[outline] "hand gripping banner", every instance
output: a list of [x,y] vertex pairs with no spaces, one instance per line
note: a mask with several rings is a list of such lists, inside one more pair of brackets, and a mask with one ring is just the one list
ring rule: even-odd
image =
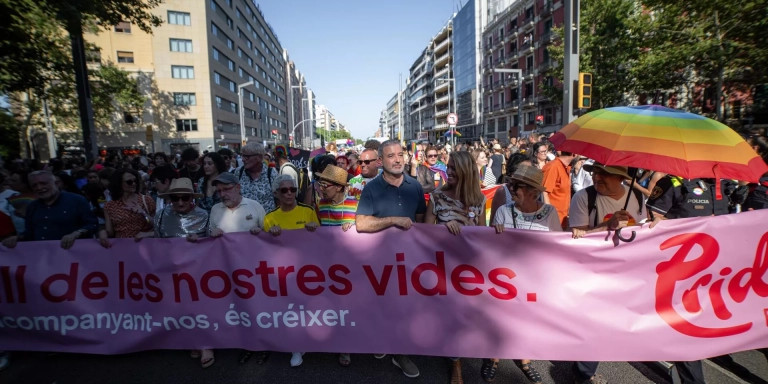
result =
[[499,235],[487,227],[464,227],[460,236],[453,236],[441,225],[417,225],[406,231],[392,228],[377,234],[360,234],[335,228],[321,228],[316,231],[285,231],[280,235],[237,233],[193,243],[180,239],[115,240],[112,249],[102,249],[95,240],[79,239],[71,250],[62,250],[57,242],[28,242],[0,252],[0,349],[116,354],[151,349],[240,348],[253,350],[394,353],[446,356],[616,361],[690,360],[768,346],[768,210],[726,216],[665,221],[653,228],[636,226],[637,238],[631,243],[616,242],[607,231],[572,240],[570,234],[508,230]]

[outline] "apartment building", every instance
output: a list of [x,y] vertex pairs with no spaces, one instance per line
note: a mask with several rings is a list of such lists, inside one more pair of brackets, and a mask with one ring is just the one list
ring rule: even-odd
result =
[[417,59],[410,68],[406,91],[406,99],[407,121],[405,125],[405,140],[428,140],[428,133],[434,129],[435,121],[434,96],[433,63],[433,55],[430,47],[424,49]]
[[240,123],[242,116],[246,140],[269,141],[287,142],[290,134],[289,115],[296,115],[296,96],[288,107],[287,86],[296,81],[295,68],[286,63],[287,54],[254,0],[208,0],[204,1],[164,0],[152,11],[165,21],[149,35],[128,23],[121,23],[108,31],[86,35],[86,40],[100,47],[101,60],[111,60],[123,69],[137,75],[142,89],[150,99],[141,116],[125,116],[111,127],[97,127],[97,142],[102,147],[140,146],[152,150],[174,153],[188,146],[212,150],[224,147],[239,149],[242,145]]
[[392,139],[404,140],[403,133],[401,130],[403,123],[403,113],[405,92],[401,91],[397,91],[387,103],[387,108],[385,112],[386,128],[384,135]]
[[[562,124],[559,104],[555,104],[539,93],[539,85],[546,82],[551,84],[554,80],[544,74],[552,63],[550,58],[548,49],[553,42],[552,27],[563,25],[564,11],[562,0],[517,0],[495,9],[483,34],[483,58],[481,71],[483,78],[483,111],[486,136],[504,139],[525,135],[537,128],[536,117],[543,116],[543,127],[559,128]],[[515,73],[500,73],[494,69],[518,69],[522,77],[522,82]]]

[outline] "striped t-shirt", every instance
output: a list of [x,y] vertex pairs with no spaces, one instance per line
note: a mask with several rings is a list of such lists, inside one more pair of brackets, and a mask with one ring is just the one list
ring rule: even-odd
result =
[[357,198],[353,196],[346,196],[344,201],[338,204],[334,204],[331,199],[323,199],[318,202],[318,217],[322,226],[340,226],[345,223],[354,223],[358,202]]

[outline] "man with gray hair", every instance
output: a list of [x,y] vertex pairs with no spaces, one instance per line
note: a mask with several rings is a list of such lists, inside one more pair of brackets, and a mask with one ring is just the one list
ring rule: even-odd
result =
[[209,232],[211,237],[219,237],[225,233],[250,231],[253,235],[259,233],[263,227],[263,223],[266,213],[262,206],[258,202],[251,199],[245,198],[241,195],[241,187],[237,178],[232,173],[224,172],[217,176],[212,183],[217,192],[221,198],[221,202],[213,206],[210,213]]
[[[98,222],[96,217],[90,208],[88,201],[82,196],[64,191],[60,191],[56,184],[54,175],[49,171],[43,170],[33,172],[28,175],[29,184],[37,199],[29,204],[26,209],[25,230],[22,240],[38,241],[45,240],[61,240],[61,247],[65,249],[71,248],[77,238],[92,236],[97,230]],[[15,236],[10,236],[2,241],[3,246],[14,248],[19,238]]]
[[241,149],[241,156],[243,160],[243,166],[236,169],[233,173],[238,179],[241,186],[241,192],[243,197],[259,202],[267,213],[275,209],[276,205],[271,189],[272,182],[277,176],[277,171],[270,167],[263,161],[266,153],[265,148],[260,143],[250,142]]
[[[406,162],[403,148],[398,140],[387,140],[379,148],[379,160],[383,168],[383,172],[368,183],[362,191],[356,214],[356,227],[358,232],[365,233],[377,232],[392,227],[408,230],[414,222],[423,222],[426,211],[426,205],[422,187],[416,179],[405,174],[404,170]],[[406,355],[394,355],[391,361],[396,366],[400,368],[405,376],[412,378],[418,377],[420,373],[416,365]],[[384,358],[385,354],[375,354],[375,358]]]

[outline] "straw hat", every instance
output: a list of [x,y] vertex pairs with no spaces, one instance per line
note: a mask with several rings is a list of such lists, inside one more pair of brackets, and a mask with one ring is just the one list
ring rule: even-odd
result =
[[592,173],[595,168],[601,169],[603,171],[609,174],[620,176],[627,179],[632,179],[628,174],[628,168],[621,166],[607,166],[597,162],[593,164],[584,164],[583,167],[586,171]]
[[168,190],[164,193],[160,194],[160,196],[176,195],[183,194],[190,194],[194,196],[192,197],[199,198],[203,195],[194,192],[193,183],[189,178],[180,178],[172,180]]
[[333,165],[327,165],[323,172],[317,173],[315,176],[320,179],[344,186],[347,185],[347,178],[348,172],[340,167]]
[[532,187],[536,189],[541,192],[545,191],[545,187],[543,185],[543,175],[542,171],[535,167],[523,164],[521,164],[509,178],[523,183]]

